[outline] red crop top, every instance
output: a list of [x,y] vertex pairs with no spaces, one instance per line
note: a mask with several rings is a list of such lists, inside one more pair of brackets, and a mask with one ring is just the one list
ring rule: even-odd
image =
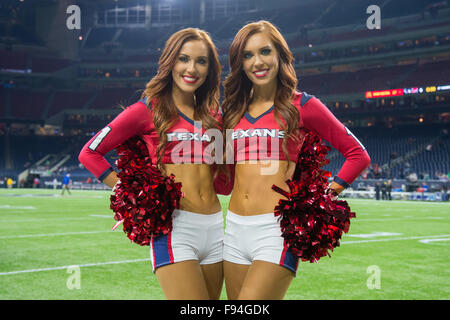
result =
[[[358,140],[329,110],[319,99],[305,93],[296,93],[293,103],[299,111],[300,117],[300,129],[306,129],[314,131],[345,156],[346,160],[334,181],[347,188],[355,180],[370,163],[370,159],[365,148]],[[282,148],[284,132],[277,123],[272,106],[271,108],[256,118],[252,117],[247,111],[233,130],[231,137],[234,146],[235,162],[239,162],[251,160],[287,160]],[[287,149],[289,160],[296,162],[301,148],[301,144],[291,139],[287,142]]]
[[[110,123],[90,139],[82,149],[79,155],[79,161],[96,177],[101,181],[114,170],[105,158],[106,154],[128,139],[136,135],[141,136],[146,144],[153,164],[156,164],[157,158],[156,154],[159,143],[159,138],[153,122],[153,114],[151,108],[146,105],[146,100],[141,100],[136,103],[128,107],[123,111]],[[201,127],[201,122],[196,122],[179,112],[179,117],[175,124],[166,132],[167,136],[167,143],[162,160],[162,164],[201,163],[212,164],[215,160],[211,155],[212,146],[211,139],[215,133],[221,134],[219,129],[214,129],[206,130]]]

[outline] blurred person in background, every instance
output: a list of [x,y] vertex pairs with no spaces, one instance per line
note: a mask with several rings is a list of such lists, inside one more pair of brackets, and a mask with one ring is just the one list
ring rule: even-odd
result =
[[70,174],[66,174],[63,178],[62,185],[62,191],[61,195],[65,195],[64,194],[66,190],[70,196],[71,194],[70,190],[71,182],[72,182],[70,178]]
[[38,176],[35,176],[33,180],[33,188],[39,188],[40,186],[40,180]]
[[375,187],[375,194],[376,200],[380,200],[380,195],[381,187],[379,182],[376,182]]

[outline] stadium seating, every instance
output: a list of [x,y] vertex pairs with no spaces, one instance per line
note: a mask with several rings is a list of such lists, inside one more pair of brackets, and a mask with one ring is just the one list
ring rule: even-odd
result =
[[[379,178],[405,178],[405,168],[408,168],[406,172],[415,172],[423,175],[425,172],[431,178],[436,178],[436,172],[445,173],[450,172],[450,139],[441,136],[439,129],[430,127],[426,128],[410,127],[409,128],[377,129],[368,130],[360,129],[352,129],[353,132],[363,144],[371,157],[372,174],[374,165],[384,168]],[[336,175],[339,169],[345,161],[344,157],[333,148],[329,155],[330,163],[323,168]],[[396,164],[398,160],[402,160],[407,157],[405,161],[400,161]],[[428,150],[426,150],[429,145],[433,146]],[[417,135],[418,129],[421,134]],[[410,153],[414,156],[408,157]]]
[[83,109],[88,101],[92,98],[95,93],[91,91],[86,92],[74,91],[56,91],[48,114],[48,118],[58,113],[63,110],[72,109]]
[[20,23],[16,23],[19,21],[7,23],[0,23],[0,31],[3,31],[0,34],[6,35],[13,40],[12,41],[16,43],[28,44],[31,45],[40,44],[39,40],[33,32],[29,30],[26,26]]
[[450,61],[439,61],[441,62],[436,62],[424,64],[419,66],[412,72],[409,75],[406,79],[398,84],[398,87],[423,86],[436,85],[447,85],[450,81],[449,74],[448,70],[450,70]]
[[69,66],[71,63],[69,60],[56,58],[49,58],[35,57],[37,58],[32,58],[32,72],[35,73],[49,73],[57,71]]
[[418,155],[414,158],[409,161],[412,168],[416,168],[416,172],[421,173],[428,173],[431,177],[436,176],[436,173],[446,173],[450,172],[450,151],[450,140],[439,140],[432,144],[430,148],[423,151]]
[[13,107],[11,112],[13,117],[21,119],[31,119],[38,120],[42,118],[46,102],[48,97],[50,93],[47,91],[42,92],[26,90],[11,90],[11,103]]
[[85,46],[87,48],[91,48],[96,47],[100,45],[104,42],[106,42],[111,41],[116,31],[117,30],[110,28],[106,28],[98,27],[92,29],[86,41]]
[[28,61],[28,54],[27,54],[23,52],[13,50],[13,51],[0,50],[0,69],[11,69],[24,70],[29,68],[30,67]]
[[91,103],[90,109],[110,109],[117,108],[121,106],[126,107],[126,106],[139,100],[139,95],[137,90],[131,89],[105,89],[97,93],[95,100]]
[[311,75],[301,76],[301,70],[297,72],[300,74],[300,83],[302,90],[314,92],[327,95],[332,94],[359,93],[363,93],[366,91],[413,87],[435,85],[447,85],[450,81],[450,79],[447,71],[450,67],[450,61],[441,61],[437,62],[429,63],[418,66],[415,64],[402,65],[364,69],[358,71],[352,72],[322,73],[317,75]]
[[[6,105],[4,99],[5,101],[5,95],[3,91],[5,89],[1,88],[0,89],[0,118],[2,117],[6,117]],[[0,131],[1,133],[1,129]]]
[[[434,61],[425,57],[414,56],[399,64],[397,59],[374,60],[378,53],[393,54],[410,50],[440,46],[445,49],[450,43],[450,38],[442,34],[434,41],[417,41],[409,36],[403,41],[385,43],[385,48],[377,51],[371,50],[372,44],[342,47],[305,53],[304,47],[311,43],[313,48],[319,44],[338,43],[379,37],[378,42],[384,44],[383,36],[449,26],[448,17],[450,12],[445,8],[441,17],[429,14],[428,1],[422,0],[412,2],[404,0],[383,2],[383,19],[396,18],[384,25],[381,30],[369,30],[365,29],[366,9],[374,1],[366,0],[345,0],[341,1],[324,1],[314,6],[293,1],[291,6],[268,9],[256,9],[231,15],[220,15],[214,20],[208,15],[203,23],[160,25],[152,25],[150,30],[143,28],[110,28],[91,26],[80,53],[80,61],[71,61],[61,58],[49,58],[55,53],[42,47],[36,51],[23,49],[19,46],[5,46],[0,49],[0,69],[31,70],[33,74],[23,83],[3,81],[0,93],[0,118],[9,120],[31,121],[37,124],[69,109],[86,111],[103,110],[91,115],[70,113],[64,119],[64,125],[72,129],[85,130],[88,135],[81,135],[76,143],[72,142],[75,150],[79,150],[89,137],[88,130],[97,130],[122,106],[126,106],[138,100],[140,95],[136,88],[149,79],[156,71],[155,67],[164,43],[173,32],[184,27],[198,27],[207,30],[212,36],[218,48],[225,75],[227,70],[226,63],[229,44],[238,29],[248,22],[263,19],[269,20],[279,27],[294,52],[299,83],[298,89],[325,99],[330,96],[351,107],[337,107],[332,103],[328,106],[339,116],[360,111],[386,110],[368,104],[362,96],[365,91],[407,87],[449,84],[450,61],[442,54]],[[351,128],[368,149],[373,164],[383,169],[390,168],[384,173],[396,178],[404,175],[406,162],[409,169],[434,176],[436,172],[449,172],[449,140],[439,140],[437,131],[428,129],[417,134],[417,128],[399,132],[400,125],[388,130],[373,131],[373,128]],[[14,170],[21,171],[30,161],[29,156],[35,160],[47,153],[54,153],[68,143],[64,137],[13,136],[11,145],[14,161]],[[0,18],[0,34],[7,34],[24,45],[40,45],[35,34],[31,33],[26,24],[6,24]],[[70,65],[78,74],[75,87],[71,88],[46,74],[62,70]],[[328,167],[335,175],[345,159],[335,150],[328,156],[333,160]],[[78,160],[74,157],[66,164],[78,177],[83,178],[91,175],[84,169],[79,167]],[[356,57],[361,64],[344,66],[339,60]],[[446,105],[442,102],[415,102],[426,112],[429,105]],[[361,95],[360,101],[340,101],[340,97]],[[5,167],[4,149],[0,148],[0,170]],[[395,159],[402,159],[406,156],[410,158],[396,165]],[[413,103],[405,98],[404,105],[413,107]],[[395,19],[400,19],[403,23],[395,23]],[[49,77],[52,81],[47,82],[44,77]],[[43,87],[34,87],[35,82]],[[5,12],[0,4],[0,12]],[[108,78],[115,78],[110,83]],[[110,109],[111,115],[105,114]]]

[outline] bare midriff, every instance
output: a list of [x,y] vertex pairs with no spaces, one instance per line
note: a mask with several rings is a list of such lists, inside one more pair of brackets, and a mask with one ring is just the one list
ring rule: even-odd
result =
[[181,182],[182,186],[181,190],[184,194],[184,197],[180,201],[180,209],[183,210],[201,214],[213,214],[222,210],[219,200],[214,189],[211,169],[210,165],[204,164],[165,164],[166,175],[174,174],[176,182]]
[[229,206],[229,210],[236,214],[245,216],[256,215],[274,212],[275,207],[283,196],[272,189],[272,185],[276,185],[282,189],[288,191],[286,180],[291,178],[295,169],[295,163],[290,161],[270,160],[264,161],[254,161],[238,162],[236,165],[234,186]]

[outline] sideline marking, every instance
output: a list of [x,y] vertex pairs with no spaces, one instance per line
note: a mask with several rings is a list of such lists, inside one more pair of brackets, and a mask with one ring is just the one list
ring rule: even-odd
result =
[[0,209],[15,209],[32,210],[36,210],[36,208],[32,206],[18,206],[4,205],[0,205]]
[[29,273],[45,271],[49,271],[66,269],[70,267],[76,266],[81,267],[88,267],[104,265],[116,264],[131,263],[147,261],[151,261],[150,260],[149,258],[145,259],[127,260],[119,261],[103,262],[99,263],[95,263],[76,265],[63,266],[50,268],[33,269],[27,270],[21,270],[17,271],[5,272],[0,273],[0,275],[10,275],[24,273]]
[[4,236],[0,236],[0,239],[8,239],[21,238],[40,237],[54,236],[71,235],[86,234],[105,233],[111,233],[113,232],[109,230],[107,231],[96,231],[76,232],[59,233],[45,234],[38,234],[22,235]]
[[419,240],[419,242],[426,244],[431,243],[429,242],[444,241],[450,241],[450,238],[442,238],[438,239],[429,239]]
[[44,218],[38,219],[40,218],[35,218],[16,220],[0,220],[0,223],[26,223],[35,222],[58,221],[78,220],[86,220],[90,218],[88,217],[74,217],[72,218]]
[[435,202],[429,201],[407,200],[402,200],[382,201],[378,201],[374,199],[364,199],[350,198],[346,198],[342,197],[341,200],[345,200],[348,202],[353,202],[351,201],[360,202],[364,202],[372,205],[381,206],[386,206],[386,204],[412,204],[417,205],[415,204],[422,205],[439,205],[446,206],[450,205],[450,202]]
[[403,235],[402,233],[398,233],[382,232],[373,232],[369,234],[351,234],[347,235],[348,237],[367,238],[372,238],[384,236],[394,236]]
[[441,217],[420,217],[408,216],[404,216],[406,217],[398,218],[393,218],[381,219],[383,218],[377,219],[355,219],[354,222],[377,221],[395,221],[414,220],[440,220],[447,219],[449,218]]
[[389,241],[402,240],[410,240],[421,239],[436,238],[449,237],[450,235],[438,235],[434,236],[424,236],[408,237],[400,238],[380,239],[368,240],[348,241],[344,241],[340,243],[342,244],[355,244],[362,243],[381,242]]
[[[85,220],[90,218],[88,217],[95,217],[110,218],[114,219],[114,215],[97,215],[93,214],[85,217],[62,218],[24,218],[20,220],[4,220],[0,219],[0,223],[20,223],[25,222],[23,223],[35,222],[56,221],[77,220]],[[25,213],[25,211],[18,211],[16,212],[8,212],[11,213]]]

